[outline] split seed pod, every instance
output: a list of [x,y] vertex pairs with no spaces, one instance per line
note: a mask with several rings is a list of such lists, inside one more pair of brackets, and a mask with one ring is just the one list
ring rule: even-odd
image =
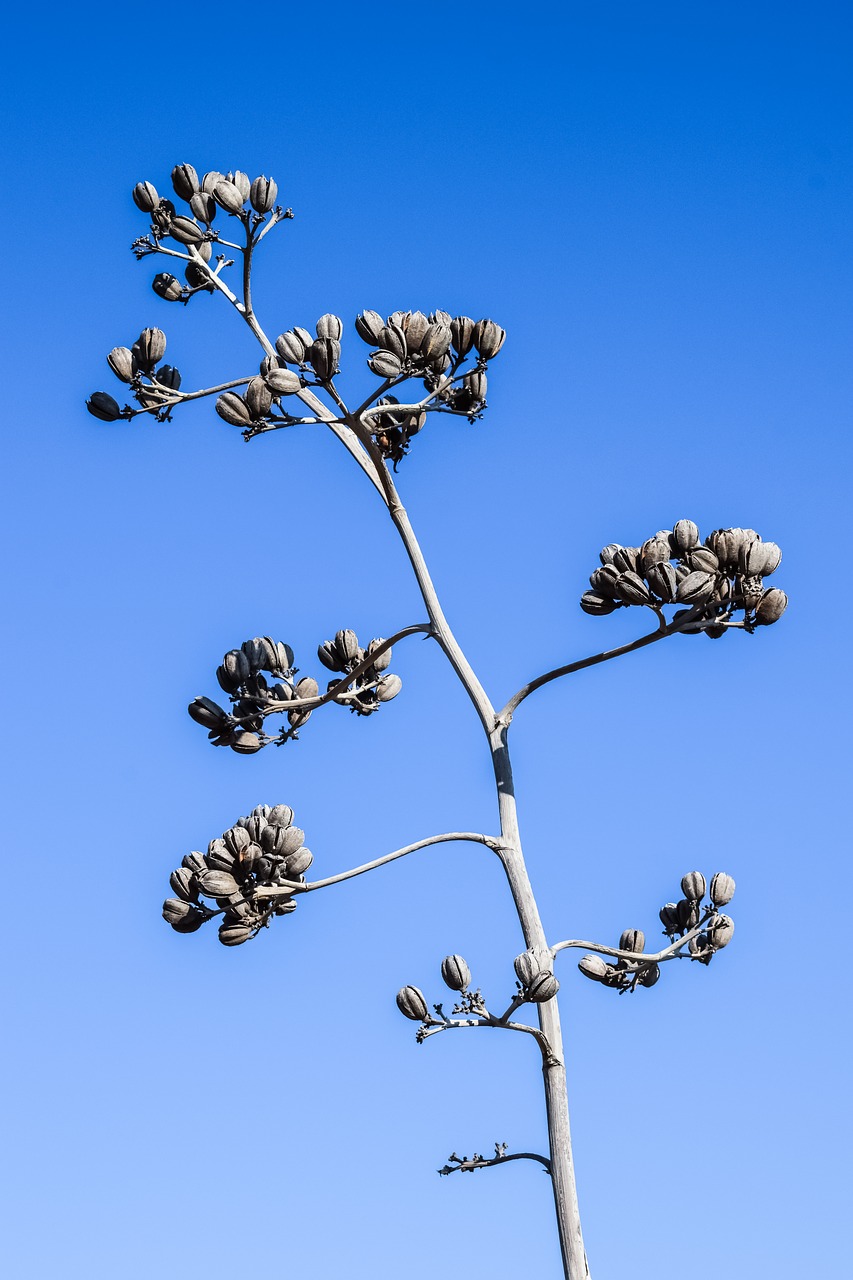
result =
[[470,969],[463,957],[457,954],[453,954],[444,958],[441,964],[441,975],[446,985],[452,990],[461,992],[467,989],[470,984],[471,978]]
[[587,977],[592,980],[601,982],[605,980],[611,967],[600,956],[593,954],[587,954],[579,961],[578,966],[579,970]]
[[404,987],[397,993],[396,1002],[399,1009],[410,1020],[422,1022],[428,1017],[428,1007],[423,993],[416,987],[410,985]]
[[710,897],[716,907],[725,906],[732,900],[735,892],[735,881],[730,875],[720,872],[713,876],[710,886]]
[[543,1003],[553,998],[559,989],[559,983],[555,976],[548,970],[543,970],[533,978],[531,982],[525,989],[526,998],[535,1003]]
[[639,953],[643,952],[645,943],[645,937],[642,930],[634,929],[630,929],[622,932],[619,944],[619,949]]
[[698,902],[704,897],[706,890],[706,881],[704,875],[698,871],[694,871],[686,874],[681,881],[682,892],[686,898],[694,902]]

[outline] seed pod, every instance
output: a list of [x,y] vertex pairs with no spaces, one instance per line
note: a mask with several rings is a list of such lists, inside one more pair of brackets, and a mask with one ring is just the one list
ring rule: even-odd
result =
[[209,292],[214,292],[215,287],[210,281],[210,277],[203,267],[194,262],[190,262],[185,269],[184,273],[187,283],[194,289],[205,289]]
[[232,425],[243,427],[252,426],[252,415],[243,397],[234,392],[225,392],[216,399],[215,406],[216,412],[222,419]]
[[710,945],[717,950],[721,949],[729,943],[734,935],[735,927],[733,920],[727,915],[720,914],[708,923],[708,934]]
[[378,345],[385,351],[393,355],[402,363],[406,359],[408,352],[408,347],[405,332],[399,325],[390,323],[381,330],[378,339]]
[[242,754],[253,754],[262,748],[262,744],[256,733],[245,731],[236,731],[228,744],[233,751]]
[[688,949],[691,957],[707,965],[712,957],[713,951],[710,944],[710,940],[707,933],[703,932],[690,939],[688,945]]
[[245,879],[254,871],[257,864],[262,856],[262,852],[258,844],[253,839],[249,844],[239,855],[235,864],[236,870],[239,874],[241,879]]
[[527,988],[537,975],[544,971],[550,972],[552,960],[550,952],[546,950],[529,949],[516,957],[514,961],[514,967],[516,975],[523,987]]
[[251,842],[251,837],[246,829],[240,825],[236,825],[224,833],[223,840],[226,849],[236,857],[242,852],[247,849]]
[[132,198],[137,207],[143,212],[149,213],[154,211],[159,203],[159,195],[151,182],[143,181],[136,184],[132,191]]
[[407,347],[410,354],[415,355],[421,351],[421,345],[429,327],[429,322],[425,314],[419,310],[407,313],[400,325],[405,332]]
[[709,547],[696,546],[686,553],[685,559],[686,563],[691,570],[715,574],[719,569],[719,559]]
[[782,559],[782,552],[780,547],[774,542],[763,542],[764,557],[763,566],[758,571],[762,577],[770,576],[778,567]]
[[415,986],[405,986],[397,993],[396,1002],[399,1009],[410,1020],[422,1022],[428,1017],[428,1007],[422,992]]
[[615,584],[619,597],[628,604],[643,605],[651,603],[651,595],[648,588],[642,578],[636,573],[627,571],[620,574]]
[[183,216],[179,216],[172,219],[169,224],[168,234],[179,243],[187,245],[197,245],[202,241],[204,233],[194,220]]
[[317,338],[326,338],[336,340],[340,340],[343,332],[343,323],[341,319],[334,314],[328,313],[319,318],[316,325]]
[[[375,660],[373,664],[373,669],[378,672],[386,670],[390,664],[392,653],[392,649],[387,647]],[[367,655],[372,655],[385,641],[381,638],[373,638],[369,644],[367,650]]]
[[505,330],[501,328],[490,319],[483,319],[475,323],[472,336],[474,345],[482,358],[488,360],[494,357],[500,350],[504,343],[506,336]]
[[242,923],[229,923],[221,924],[218,931],[219,941],[226,946],[233,946],[240,945],[250,939],[254,931],[250,925]]
[[[621,544],[609,544],[601,550],[600,555],[601,564],[605,566],[613,564],[617,553],[623,550]],[[617,572],[621,572],[621,569],[617,569]]]
[[216,183],[224,179],[225,175],[218,171],[208,171],[203,176],[201,182],[201,190],[205,193],[212,194],[214,190]]
[[643,574],[647,576],[648,570],[651,566],[669,562],[672,553],[668,538],[663,540],[656,536],[645,541],[640,550],[640,564]]
[[662,601],[668,603],[675,599],[678,583],[675,569],[671,563],[667,561],[650,565],[647,571],[646,576],[651,588]]
[[297,683],[295,687],[295,694],[297,699],[311,699],[319,696],[319,687],[317,681],[312,677],[303,677]]
[[152,289],[160,297],[168,301],[180,301],[183,295],[183,288],[179,281],[172,275],[168,273],[160,273],[152,280]]
[[741,574],[748,576],[755,576],[761,574],[765,561],[765,551],[763,542],[759,537],[741,545],[738,557],[738,568]]
[[307,348],[301,337],[295,331],[291,330],[282,334],[276,339],[275,346],[280,357],[287,363],[304,364],[306,360]]
[[218,838],[209,843],[207,852],[204,858],[205,869],[232,872],[235,861],[235,854],[227,848],[223,838]]
[[309,869],[313,862],[313,855],[307,847],[302,847],[286,858],[284,865],[287,879],[294,880],[301,876]]
[[442,360],[449,351],[451,343],[451,325],[437,323],[430,324],[421,344],[421,355],[432,364]]
[[735,892],[735,881],[730,875],[720,872],[713,875],[710,885],[710,897],[715,907],[726,906],[732,899]]
[[594,594],[610,599],[618,598],[616,583],[619,576],[618,570],[611,564],[595,569],[589,579]]
[[147,372],[153,369],[162,360],[165,353],[167,343],[165,334],[159,328],[146,328],[142,332],[133,347],[132,352],[140,368]]
[[235,184],[226,178],[220,178],[213,188],[212,194],[218,205],[230,214],[237,214],[243,210],[244,198]]
[[657,963],[653,963],[645,968],[639,973],[637,980],[639,985],[649,988],[655,985],[660,977],[660,968]]
[[587,954],[578,962],[578,968],[585,976],[594,981],[604,981],[607,977],[611,967],[599,956],[594,954]]
[[228,713],[220,706],[208,698],[201,696],[196,698],[188,705],[188,712],[191,718],[197,723],[208,729],[221,731],[223,724],[228,722],[229,718]]
[[641,571],[640,552],[639,547],[629,547],[617,546],[611,561],[620,573],[631,572],[639,575]]
[[659,913],[659,917],[664,927],[666,933],[671,935],[680,929],[677,905],[674,903],[667,903],[661,909]]
[[267,669],[274,674],[285,674],[293,669],[294,663],[294,654],[292,648],[283,642],[275,642],[272,644],[273,654],[273,660],[271,664]]
[[672,542],[675,552],[682,554],[699,545],[699,529],[695,523],[685,518],[677,522],[672,531]]
[[109,393],[99,391],[92,394],[88,399],[86,403],[88,411],[99,420],[111,422],[119,420],[124,415],[117,401]]
[[323,641],[317,650],[319,661],[329,670],[335,672],[341,672],[347,669],[340,659],[334,641]]
[[278,804],[269,809],[266,814],[266,819],[269,825],[284,828],[289,827],[292,823],[294,814],[291,807],[283,804]]
[[460,357],[464,357],[471,351],[474,340],[474,323],[472,319],[466,316],[456,316],[451,322],[451,337],[453,348]]
[[371,310],[367,310],[357,316],[355,322],[355,328],[360,337],[369,345],[378,345],[379,336],[385,326],[385,322],[378,312]]
[[252,182],[250,190],[250,200],[253,208],[260,214],[265,214],[274,208],[278,192],[277,183],[271,178],[260,176]]
[[197,884],[194,873],[188,868],[182,867],[172,872],[170,876],[170,886],[177,896],[186,903],[191,903],[197,901],[198,895]]
[[189,202],[191,211],[195,217],[209,227],[215,217],[217,207],[212,195],[205,192],[198,192],[192,196]]
[[582,595],[580,605],[584,612],[593,616],[603,616],[611,613],[620,606],[613,599],[607,598],[589,590]]
[[201,189],[197,172],[191,164],[182,164],[174,167],[171,173],[171,177],[173,188],[178,197],[188,202]]
[[314,369],[319,379],[324,382],[331,380],[338,371],[338,363],[341,351],[340,343],[336,340],[328,338],[319,338],[311,344],[307,354],[307,359]]
[[303,830],[293,825],[280,825],[275,824],[267,826],[262,834],[261,845],[265,852],[280,858],[287,858],[296,853],[304,844],[305,834]]
[[380,702],[384,703],[390,701],[398,695],[402,687],[402,682],[400,677],[394,674],[388,674],[380,679],[376,692]]
[[191,934],[198,930],[206,921],[209,917],[205,911],[200,909],[190,908],[190,912],[183,920],[179,921],[173,922],[171,927],[177,932],[181,934]]
[[471,976],[469,967],[461,955],[453,954],[444,958],[441,963],[441,977],[449,989],[461,992],[467,989],[470,984]]
[[272,392],[263,377],[257,376],[249,382],[245,394],[245,402],[254,421],[261,421],[270,411],[272,403]]
[[343,665],[352,663],[357,659],[359,647],[356,633],[350,629],[343,629],[336,633],[334,644],[338,656]]
[[181,922],[192,915],[193,909],[189,902],[183,899],[171,898],[165,900],[163,904],[162,913],[163,918],[169,923],[173,925]]
[[130,349],[125,347],[114,347],[107,356],[107,361],[111,369],[120,380],[128,384],[132,382],[137,372],[136,362]]
[[178,369],[170,365],[162,365],[153,376],[160,385],[174,391],[179,390],[182,381],[180,373]]
[[622,932],[619,944],[619,949],[638,953],[643,952],[645,943],[645,937],[643,931],[635,929],[629,929]]
[[756,624],[761,625],[771,625],[779,620],[787,607],[788,599],[786,593],[777,588],[769,588],[762,596],[756,610]]
[[236,692],[240,687],[251,675],[251,666],[243,650],[231,650],[224,656],[222,665],[216,673],[221,686],[227,693]]
[[706,881],[704,875],[696,870],[687,874],[682,878],[681,883],[682,892],[686,898],[694,902],[699,902],[704,897],[706,890]]
[[679,582],[676,593],[676,598],[679,602],[693,604],[702,603],[708,600],[713,596],[715,588],[715,580],[713,574],[703,571],[693,571]]
[[553,998],[559,989],[559,982],[550,971],[544,970],[535,976],[525,990],[525,995],[527,999],[535,1003],[543,1003]]
[[297,394],[301,389],[301,381],[298,375],[289,369],[270,369],[264,376],[268,386],[276,396]]
[[700,909],[698,903],[694,900],[686,898],[680,900],[676,905],[678,927],[681,931],[685,932],[696,927],[700,919]]
[[487,390],[487,376],[485,372],[479,369],[465,375],[463,379],[463,388],[468,391],[475,401],[484,402],[486,398]]
[[239,887],[235,878],[231,873],[221,870],[207,870],[199,874],[198,881],[200,891],[204,896],[216,898],[229,896],[238,892]]
[[389,351],[381,350],[374,353],[367,361],[369,369],[377,376],[383,379],[392,379],[398,377],[402,372],[402,362]]
[[203,855],[199,851],[194,851],[184,856],[182,860],[182,867],[183,867],[194,873],[204,870],[206,866]]

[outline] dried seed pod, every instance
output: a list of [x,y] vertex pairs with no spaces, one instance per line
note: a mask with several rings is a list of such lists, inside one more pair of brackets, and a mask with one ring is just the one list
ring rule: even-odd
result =
[[629,604],[638,605],[650,604],[652,599],[650,591],[639,574],[629,571],[620,573],[615,585],[618,594],[621,599]]
[[140,368],[146,372],[150,372],[162,360],[165,353],[167,342],[164,332],[158,328],[145,328],[133,346],[132,353]]
[[204,223],[209,227],[215,217],[217,206],[212,195],[205,192],[196,192],[189,201],[190,208],[195,218]]
[[639,547],[626,547],[620,546],[614,551],[612,562],[620,573],[630,572],[641,575],[640,551]]
[[356,633],[350,629],[342,629],[336,633],[334,644],[336,652],[341,662],[346,665],[350,664],[357,660],[359,647]]
[[248,383],[245,394],[245,402],[254,421],[259,421],[264,419],[271,409],[272,401],[272,391],[262,376],[257,376]]
[[371,310],[367,310],[357,316],[355,322],[355,328],[360,337],[369,345],[378,345],[379,336],[385,326],[384,320],[378,312]]
[[474,339],[474,321],[466,316],[457,316],[452,319],[450,327],[452,344],[454,349],[461,358],[465,356],[472,350]]
[[473,343],[481,357],[486,360],[493,358],[503,346],[507,333],[490,319],[482,319],[474,325],[472,337]]
[[223,838],[218,838],[209,842],[207,852],[204,858],[204,869],[215,870],[222,870],[231,872],[235,861],[235,855],[227,849]]
[[137,368],[135,359],[130,349],[126,347],[114,347],[107,356],[107,361],[111,369],[120,380],[126,383],[131,383],[136,375]]
[[402,988],[397,994],[396,999],[397,1007],[410,1020],[422,1022],[428,1017],[428,1007],[423,993],[416,987],[409,985]]
[[248,200],[250,195],[251,183],[247,173],[239,171],[228,172],[225,176],[226,180],[230,182],[236,187],[244,202]]
[[319,687],[317,681],[312,677],[304,677],[297,682],[295,689],[295,694],[298,699],[311,699],[319,696]]
[[303,830],[293,825],[284,826],[276,825],[269,825],[262,834],[261,845],[265,852],[280,858],[287,858],[296,853],[304,844],[305,834]]
[[152,282],[152,289],[158,296],[168,301],[179,301],[183,296],[183,286],[173,275],[164,272],[155,276]]
[[471,981],[471,973],[468,965],[461,955],[453,954],[444,958],[441,963],[441,977],[449,989],[460,992],[467,989]]
[[231,693],[236,692],[251,675],[251,666],[243,650],[231,650],[224,656],[222,665],[217,669],[217,678],[222,688],[227,692]]
[[229,721],[229,714],[220,706],[206,697],[198,696],[188,705],[188,713],[195,722],[210,730],[221,731],[223,725]]
[[182,860],[182,867],[183,867],[194,873],[204,870],[206,866],[204,855],[197,851],[194,851],[184,856]]
[[608,977],[611,967],[600,956],[593,954],[587,954],[581,958],[578,964],[578,968],[585,976],[594,981],[604,981]]
[[732,591],[732,596],[735,604],[747,611],[756,608],[764,593],[763,581],[759,575],[748,576],[737,574],[734,579]]
[[548,950],[539,950],[531,948],[517,956],[514,961],[514,967],[516,975],[523,987],[527,988],[537,975],[544,971],[551,972],[552,957]]
[[629,929],[622,932],[619,944],[619,949],[638,953],[643,952],[645,943],[645,937],[642,930],[633,929]]
[[722,949],[729,943],[734,935],[735,927],[734,922],[728,915],[720,914],[711,920],[707,927],[710,945],[716,950]]
[[620,606],[617,602],[610,598],[605,597],[589,590],[582,595],[579,606],[588,614],[595,616],[603,616],[611,613]]
[[666,561],[650,565],[646,574],[647,579],[653,591],[664,603],[670,603],[675,599],[678,583],[676,572],[674,566]]
[[[373,664],[373,669],[377,672],[381,672],[386,670],[390,664],[392,656],[392,648],[388,647],[375,660]],[[373,638],[369,644],[366,652],[368,656],[372,656],[381,645],[385,644],[385,640],[381,638]]]
[[671,935],[679,930],[680,928],[677,904],[673,903],[667,903],[661,909],[659,913],[659,917],[664,927],[666,933]]
[[618,591],[616,585],[620,573],[613,565],[609,564],[595,570],[590,576],[590,584],[595,594],[611,599],[618,598]]
[[334,641],[323,641],[317,650],[319,661],[329,670],[335,672],[342,672],[346,670],[346,665],[340,660]]
[[442,360],[449,351],[451,343],[451,325],[439,323],[431,323],[421,343],[421,355],[432,364]]
[[402,372],[402,362],[389,351],[379,350],[368,359],[368,366],[375,375],[385,380],[397,378]]
[[715,580],[714,575],[708,572],[696,570],[690,573],[679,582],[676,593],[676,599],[682,603],[699,604],[711,599],[715,590]]
[[228,744],[233,751],[242,754],[253,754],[262,748],[262,744],[257,734],[253,732],[245,731],[237,731],[233,735]]
[[407,313],[400,325],[405,332],[407,347],[410,354],[415,355],[420,352],[423,339],[429,327],[429,322],[425,314],[421,310]]
[[485,402],[487,393],[487,374],[482,370],[479,369],[465,375],[463,379],[463,388],[470,394],[474,401]]
[[182,381],[180,373],[178,369],[170,365],[162,365],[153,376],[155,381],[161,386],[169,389],[173,391],[178,391]]
[[194,872],[188,868],[183,866],[170,874],[170,887],[181,900],[187,903],[195,902],[198,898],[198,889]]
[[765,551],[763,541],[758,537],[741,545],[738,556],[738,570],[745,576],[756,576],[761,574],[765,561]]
[[173,188],[178,197],[188,202],[200,189],[200,184],[197,172],[191,164],[181,164],[175,166],[171,173],[171,177]]
[[674,550],[681,555],[699,545],[700,536],[698,526],[690,520],[682,519],[677,522],[673,528],[671,537]]
[[250,190],[250,201],[254,209],[261,214],[265,214],[272,210],[275,205],[278,193],[277,183],[272,179],[264,176],[260,176],[252,182]]
[[132,198],[137,207],[143,212],[149,213],[154,211],[157,207],[160,199],[155,187],[149,182],[143,181],[136,184],[132,191]]
[[243,923],[232,923],[228,922],[220,925],[218,932],[219,941],[226,946],[233,946],[240,945],[252,937],[254,930],[250,925]]
[[222,838],[226,849],[236,857],[246,850],[252,841],[249,833],[246,828],[240,825],[235,825],[223,834]]
[[[600,555],[601,564],[605,566],[614,564],[615,558],[617,554],[624,549],[620,544],[609,544],[601,550]],[[617,572],[623,571],[617,567]]]
[[693,929],[698,925],[701,915],[699,904],[693,899],[683,898],[676,905],[676,909],[679,929],[684,932]]
[[318,338],[326,338],[336,340],[340,340],[343,333],[343,323],[341,319],[334,314],[328,313],[319,318],[316,325],[316,333]]
[[649,988],[655,985],[658,981],[660,977],[660,968],[657,963],[654,963],[642,969],[637,978],[638,984],[644,987]]
[[376,693],[380,702],[384,703],[390,701],[398,695],[402,687],[402,682],[399,676],[392,674],[388,674],[380,679],[377,686]]
[[294,880],[303,875],[309,869],[313,862],[313,855],[309,849],[304,846],[287,857],[284,866],[287,880]]
[[180,243],[186,245],[198,245],[203,239],[204,232],[193,219],[183,216],[177,216],[170,221],[167,234]]
[[761,625],[771,625],[779,620],[787,607],[788,598],[785,592],[777,588],[770,588],[763,594],[756,608],[756,624]]
[[198,874],[198,883],[200,892],[205,896],[215,898],[226,897],[239,892],[239,887],[235,878],[231,873],[223,870],[207,870]]
[[697,546],[688,551],[685,556],[685,561],[690,570],[716,574],[719,569],[719,559],[709,547]]
[[230,214],[237,214],[241,212],[245,199],[236,185],[226,178],[222,178],[214,185],[212,193],[218,205]]
[[758,571],[762,577],[770,576],[778,567],[782,559],[782,552],[780,547],[774,542],[763,542],[764,557],[763,566]]
[[283,804],[278,804],[269,809],[265,815],[268,824],[272,826],[286,828],[292,824],[294,814],[290,806]]
[[525,995],[527,999],[535,1003],[543,1003],[553,998],[559,989],[559,983],[555,976],[549,970],[543,970],[536,975],[525,989]]
[[208,171],[203,176],[201,182],[201,190],[205,193],[212,194],[217,183],[225,178],[224,174],[218,171]]
[[279,356],[288,363],[301,364],[306,362],[307,351],[312,341],[309,334],[309,341],[307,345],[299,333],[293,329],[282,334],[276,339],[275,346]]
[[336,340],[329,338],[319,338],[311,344],[307,354],[307,359],[314,369],[317,376],[321,381],[330,381],[338,371],[338,363],[341,351],[340,343]]
[[253,419],[246,401],[238,394],[234,392],[225,392],[216,399],[215,408],[218,415],[229,424],[245,428],[251,426]]
[[390,323],[381,330],[377,341],[379,346],[385,351],[390,353],[402,363],[407,358],[408,350],[405,332],[399,325]]
[[699,902],[704,897],[706,890],[706,881],[704,875],[696,870],[685,875],[681,881],[681,885],[682,891],[685,897],[693,902]]
[[[703,624],[697,621],[689,625],[681,626],[680,633],[688,635],[699,634],[703,628]],[[672,624],[677,625],[682,623],[694,613],[692,609],[677,610],[672,619]]]
[[172,898],[164,900],[162,911],[162,916],[169,924],[174,925],[183,921],[193,914],[193,909],[190,903],[184,899]]
[[640,550],[640,563],[643,574],[647,576],[648,571],[651,566],[669,562],[672,553],[668,537],[665,541],[657,535],[644,542]]
[[732,899],[735,892],[735,881],[731,876],[725,873],[719,872],[714,875],[710,884],[710,897],[715,907],[726,906]]
[[92,394],[86,401],[88,411],[99,420],[111,422],[119,420],[124,415],[117,401],[108,393],[99,391]]
[[710,944],[710,940],[707,933],[703,932],[690,939],[688,946],[688,950],[692,958],[700,961],[701,963],[708,964],[713,954],[713,950]]
[[301,380],[297,374],[290,370],[280,369],[271,369],[264,375],[266,383],[276,396],[297,394],[301,389],[302,385]]

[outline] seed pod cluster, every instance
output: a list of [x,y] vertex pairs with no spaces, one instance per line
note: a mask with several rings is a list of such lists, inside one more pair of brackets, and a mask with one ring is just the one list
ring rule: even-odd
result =
[[[310,719],[311,709],[303,706],[288,706],[296,701],[313,700],[319,696],[319,688],[312,676],[297,680],[293,652],[289,645],[266,636],[245,641],[241,647],[227,652],[215,674],[221,689],[229,695],[232,705],[230,712],[206,697],[196,697],[188,706],[190,717],[209,730],[209,739],[217,746],[227,746],[239,754],[253,754],[272,742],[281,743],[298,737],[298,729]],[[288,726],[274,738],[264,733],[265,717],[271,714],[287,714]],[[265,672],[274,678],[267,680]]]
[[362,716],[373,714],[382,704],[395,698],[402,688],[401,678],[387,671],[391,658],[391,650],[382,638],[373,638],[365,649],[360,646],[355,632],[350,629],[341,629],[333,640],[325,641],[318,647],[318,658],[327,669],[338,674],[338,678],[331,680],[328,685],[329,689],[341,683],[340,676],[354,672],[375,654],[375,659],[348,683],[334,700]]
[[515,957],[514,967],[519,986],[525,999],[535,1003],[542,1003],[553,998],[559,989],[559,983],[552,971],[553,960],[550,952],[530,949]]
[[[708,885],[702,872],[694,871],[686,874],[681,880],[682,899],[667,903],[661,909],[659,915],[665,934],[672,942],[703,925],[703,930],[689,941],[688,946],[691,957],[707,965],[715,953],[728,944],[734,934],[734,923],[731,918],[720,913],[719,908],[728,905],[735,893],[735,882],[732,876],[723,872],[716,873]],[[706,892],[711,901],[703,907]]]
[[227,946],[238,945],[252,938],[276,916],[290,914],[297,906],[294,894],[286,893],[269,896],[264,890],[302,884],[314,857],[304,845],[304,832],[293,824],[293,810],[287,805],[260,805],[208,845],[207,853],[193,852],[185,856],[181,865],[170,875],[170,886],[175,896],[164,901],[162,916],[178,933],[194,932],[210,919],[219,918],[219,941]]
[[690,520],[679,520],[671,531],[661,530],[639,546],[607,545],[600,553],[601,566],[590,575],[590,589],[581,597],[581,609],[594,616],[606,615],[621,607],[640,604],[660,612],[665,605],[682,605],[671,620],[689,619],[684,634],[704,633],[715,640],[726,634],[737,611],[743,611],[743,619],[734,624],[752,634],[756,626],[777,622],[787,606],[787,595],[777,587],[766,587],[763,581],[777,569],[783,556],[777,544],[763,541],[753,529],[716,529],[701,543],[698,526]]
[[[159,420],[167,420],[181,384],[181,374],[174,366],[161,364],[166,348],[166,334],[158,328],[148,328],[143,330],[131,347],[117,346],[107,354],[107,361],[111,370],[120,381],[130,387],[134,398],[143,410],[154,413]],[[94,392],[86,402],[90,413],[104,421],[112,421],[133,416],[135,411],[129,406],[120,409],[117,401],[107,392]]]

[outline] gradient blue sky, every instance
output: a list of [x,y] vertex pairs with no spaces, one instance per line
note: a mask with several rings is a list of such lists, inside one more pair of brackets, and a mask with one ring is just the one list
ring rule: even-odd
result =
[[4,926],[5,1264],[15,1280],[269,1275],[425,1278],[450,1267],[497,1280],[558,1274],[549,1187],[538,1167],[521,1163],[464,1179],[435,1176],[450,1151],[543,1147],[539,1074],[527,1037],[443,1036],[418,1049],[392,998],[407,980],[440,999],[439,959],[460,950],[494,1003],[511,990],[519,935],[497,864],[476,847],[445,846],[310,899],[251,946],[227,952],[209,930],[179,938],[158,917],[170,869],[258,802],[290,802],[325,875],[437,830],[495,827],[487,758],[469,707],[430,646],[413,640],[394,657],[404,695],[368,722],[329,708],[295,745],[250,759],[210,748],[183,710],[228,648],[265,631],[289,642],[308,673],[316,644],[342,626],[382,635],[423,616],[401,554],[366,483],[328,433],[288,433],[245,444],[203,404],[165,425],[100,425],[83,408],[90,390],[115,387],[103,356],[157,323],[188,386],[250,370],[258,356],[233,315],[205,296],[184,311],[160,301],[126,247],[146,226],[129,195],[139,178],[166,189],[172,164],[271,173],[297,217],[264,243],[256,304],[273,333],[334,310],[348,321],[345,366],[358,381],[365,349],[350,327],[358,309],[437,308],[493,316],[508,329],[483,423],[434,422],[417,442],[399,480],[452,623],[496,700],[542,670],[640,634],[635,611],[593,620],[576,606],[604,542],[636,542],[685,515],[710,528],[742,523],[781,543],[790,608],[782,624],[759,635],[672,640],[541,692],[519,712],[513,735],[524,839],[549,934],[613,939],[629,924],[655,933],[658,909],[692,867],[736,875],[736,943],[709,968],[670,964],[656,989],[622,1000],[581,980],[568,956],[560,967],[582,1211],[593,1276],[847,1277],[850,1027],[844,954],[849,871],[849,545],[851,269],[851,22],[846,4],[632,4],[366,5],[20,10],[6,23],[11,55],[5,72],[6,424],[7,867],[14,889]]

